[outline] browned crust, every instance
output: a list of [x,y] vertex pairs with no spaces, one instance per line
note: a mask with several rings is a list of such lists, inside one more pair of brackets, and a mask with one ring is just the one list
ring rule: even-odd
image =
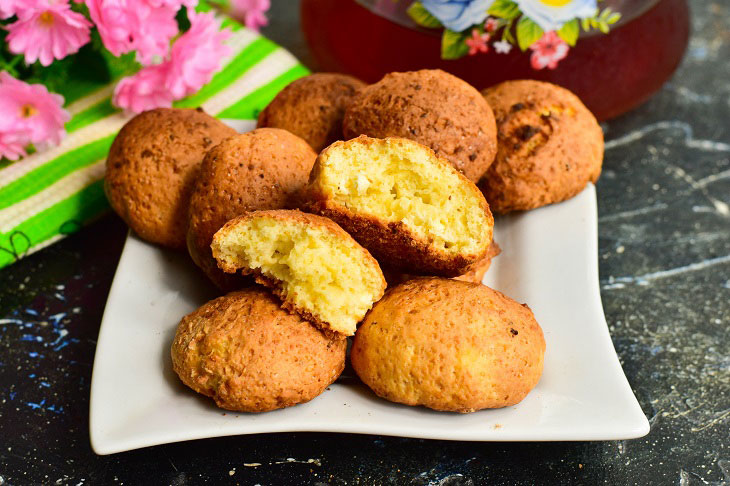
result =
[[464,272],[467,267],[479,259],[480,255],[446,255],[442,252],[431,249],[427,244],[421,241],[402,222],[392,223],[385,223],[376,218],[358,215],[348,210],[335,205],[327,201],[319,201],[308,206],[311,211],[331,219],[339,224],[344,228],[359,242],[365,247],[369,249],[376,259],[389,266],[417,273],[447,276],[457,276]]
[[[501,253],[501,247],[493,240],[484,258],[469,266],[465,272],[457,276],[452,278],[457,280],[474,283],[481,283],[486,273],[490,267],[493,259]],[[389,288],[404,282],[420,276],[401,272],[386,267],[382,269]]]
[[[317,157],[310,178],[310,183],[307,190],[310,202],[304,207],[309,211],[322,215],[336,222],[386,266],[414,274],[454,277],[466,272],[469,266],[483,258],[486,254],[492,238],[492,230],[494,222],[489,206],[478,188],[462,174],[456,170],[445,160],[439,157],[429,147],[420,146],[429,152],[435,164],[459,177],[462,182],[470,187],[473,193],[478,199],[487,219],[485,243],[480,252],[469,254],[449,254],[442,250],[429,247],[429,242],[415,234],[402,222],[386,222],[374,216],[357,213],[331,200],[317,189],[316,181],[321,171],[322,160],[332,151],[344,145],[355,144],[371,145],[383,141],[364,136],[347,141],[335,143],[326,149]],[[384,139],[391,142],[411,144],[416,142],[402,138],[392,137]]]
[[357,92],[366,85],[361,81],[351,76],[335,73],[316,73],[296,80],[280,91],[258,117],[257,127],[272,127],[285,129],[306,140],[317,153],[331,143],[342,138],[342,125],[345,109]]
[[322,393],[343,371],[345,363],[346,340],[326,336],[301,318],[280,308],[278,300],[263,288],[257,287],[226,295],[205,304],[181,320],[171,347],[173,368],[183,383],[199,393],[213,398],[219,407],[230,410],[249,412],[263,412],[307,402]]
[[561,87],[549,83],[531,80],[517,80],[502,83],[483,91],[483,95],[492,107],[497,120],[498,134],[498,151],[494,162],[484,175],[479,184],[493,211],[503,213],[519,210],[527,210],[562,201],[575,196],[590,182],[595,182],[600,175],[603,155],[603,136],[601,128],[593,115],[573,93]]
[[220,269],[229,274],[239,272],[243,275],[252,275],[258,283],[271,289],[281,300],[284,308],[296,313],[330,335],[344,337],[343,333],[333,330],[331,324],[308,310],[298,306],[286,298],[282,290],[282,285],[280,280],[262,274],[260,270],[246,267],[237,267],[219,259],[216,247],[218,241],[230,232],[235,231],[238,225],[256,218],[267,217],[278,221],[308,225],[323,229],[340,238],[352,241],[355,249],[361,249],[360,253],[365,262],[378,269],[381,280],[381,289],[375,300],[377,301],[383,294],[387,285],[377,260],[364,248],[357,243],[351,236],[332,220],[314,214],[306,213],[296,210],[263,210],[247,213],[228,222],[214,236],[212,247],[213,255]]

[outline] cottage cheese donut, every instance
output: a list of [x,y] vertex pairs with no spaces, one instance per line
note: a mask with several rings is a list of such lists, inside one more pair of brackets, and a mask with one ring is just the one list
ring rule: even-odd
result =
[[184,384],[197,392],[212,398],[219,407],[230,410],[249,412],[263,412],[307,402],[320,394],[339,377],[345,365],[346,340],[328,337],[301,318],[282,309],[277,299],[262,288],[252,288],[222,296],[207,303],[181,320],[171,348],[173,368]]
[[492,110],[477,90],[459,78],[440,70],[422,70],[410,72],[387,74],[382,80],[361,90],[346,110],[343,125],[343,134],[346,140],[362,134],[377,138],[402,137],[416,141],[433,149],[437,154],[450,162],[470,180],[477,182],[492,162],[497,151],[496,128]]
[[411,280],[389,290],[367,315],[356,334],[351,351],[351,362],[358,376],[378,395],[388,400],[409,405],[421,405],[437,410],[466,413],[485,408],[498,408],[517,404],[536,386],[542,373],[545,343],[542,331],[529,308],[483,285],[438,278],[420,278]]
[[296,80],[284,88],[260,114],[258,118],[258,127],[273,127],[287,130],[308,142],[317,153],[334,141],[342,139],[342,122],[345,109],[358,90],[367,85],[361,81],[348,75],[328,73],[316,73]]
[[569,199],[577,194],[590,182],[595,182],[600,175],[604,148],[602,131],[594,116],[573,93],[561,87],[546,82],[523,80],[505,82],[484,91],[484,95],[494,111],[498,128],[498,150],[497,157],[479,184],[494,211],[500,213],[518,210],[527,210]]
[[[451,278],[457,280],[474,283],[481,283],[486,273],[491,265],[492,259],[501,254],[501,249],[495,241],[492,241],[487,252],[487,254],[484,258],[469,266],[463,274]],[[383,273],[389,288],[409,280],[420,276],[401,272],[383,267]]]
[[347,233],[335,223],[326,218],[294,210],[250,212],[229,222],[214,235],[212,250],[220,268],[229,273],[240,271],[245,275],[253,274],[258,282],[271,288],[282,298],[285,308],[295,311],[324,330],[347,336],[353,335],[357,324],[371,307],[383,294],[386,284],[378,262]]
[[263,128],[232,137],[209,151],[204,160],[191,197],[187,240],[189,252],[193,260],[220,289],[230,290],[241,286],[240,277],[228,275],[219,270],[211,254],[210,245],[214,235],[227,221],[248,211],[263,209],[277,209],[295,205],[301,189],[305,186],[316,155],[304,140],[284,130],[272,128]]
[[235,135],[236,131],[214,118],[199,110],[162,108],[141,113],[130,120],[121,130],[113,142],[108,156],[105,180],[105,191],[112,208],[140,237],[148,241],[172,248],[184,249],[189,200],[196,174],[207,150],[229,137]]
[[430,149],[416,142],[401,138],[376,139],[362,136],[345,142],[336,142],[320,153],[311,174],[307,194],[310,199],[307,208],[337,222],[376,257],[384,265],[406,273],[432,275],[457,276],[467,271],[468,267],[485,257],[492,238],[493,219],[484,197],[475,185]]

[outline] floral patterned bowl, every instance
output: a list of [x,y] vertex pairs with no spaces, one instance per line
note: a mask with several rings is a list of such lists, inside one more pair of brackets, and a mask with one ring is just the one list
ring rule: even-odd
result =
[[621,114],[641,102],[660,87],[676,68],[686,47],[689,29],[687,0],[492,0],[302,0],[302,26],[315,58],[323,70],[347,72],[373,83],[388,72],[438,67],[453,73],[481,89],[505,80],[531,78],[554,82],[574,91],[601,120]]

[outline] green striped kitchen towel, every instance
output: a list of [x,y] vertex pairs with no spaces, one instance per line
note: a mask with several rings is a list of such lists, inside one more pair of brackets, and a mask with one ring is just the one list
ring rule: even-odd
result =
[[[94,89],[65,106],[73,117],[66,125],[67,135],[61,144],[0,168],[0,268],[55,242],[106,212],[109,208],[103,190],[105,159],[114,137],[129,118],[111,105],[112,84]],[[196,94],[175,103],[177,107],[201,107],[207,112],[220,118],[246,120],[255,119],[259,111],[285,86],[293,80],[309,73],[288,51],[230,19],[223,24],[234,32],[227,41],[233,52],[224,62],[222,70]]]

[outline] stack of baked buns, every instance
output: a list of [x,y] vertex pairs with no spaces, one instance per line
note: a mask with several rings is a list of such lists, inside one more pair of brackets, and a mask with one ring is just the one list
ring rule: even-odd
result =
[[463,413],[518,404],[537,384],[542,372],[546,340],[530,308],[480,283],[499,247],[493,240],[494,213],[531,209],[571,198],[600,175],[603,145],[601,127],[575,95],[559,87],[538,81],[509,81],[480,93],[460,79],[437,69],[389,74],[371,86],[341,74],[315,74],[291,83],[260,113],[257,130],[240,134],[200,110],[160,109],[139,114],[123,128],[112,145],[107,162],[106,191],[113,208],[141,238],[166,247],[187,250],[202,274],[225,294],[181,319],[171,349],[173,367],[183,383],[229,411],[262,412],[311,401],[339,377],[346,364],[347,337],[353,337],[350,359],[355,372],[376,395],[395,402]]

